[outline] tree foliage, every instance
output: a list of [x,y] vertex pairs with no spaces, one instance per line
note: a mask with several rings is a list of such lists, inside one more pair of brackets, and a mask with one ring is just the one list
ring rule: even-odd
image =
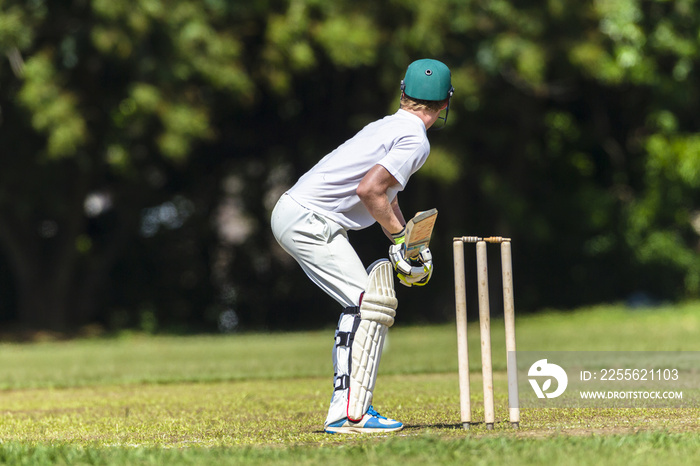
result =
[[[278,196],[317,160],[370,121],[396,109],[399,83],[408,62],[434,56],[451,66],[455,90],[447,130],[431,134],[432,156],[400,197],[405,214],[435,206],[441,211],[433,246],[437,267],[429,288],[399,291],[404,320],[446,320],[452,305],[451,237],[467,234],[500,234],[514,237],[516,296],[521,310],[621,299],[640,291],[659,298],[678,299],[700,295],[700,137],[697,132],[699,27],[695,1],[575,0],[522,1],[502,0],[386,1],[257,0],[249,2],[175,0],[95,1],[0,0],[0,288],[2,319],[29,326],[63,328],[99,321],[110,327],[214,327],[224,314],[245,327],[283,327],[327,324],[335,319],[335,304],[321,295],[274,242],[269,231],[269,214]],[[387,252],[378,228],[350,234],[367,263]]]

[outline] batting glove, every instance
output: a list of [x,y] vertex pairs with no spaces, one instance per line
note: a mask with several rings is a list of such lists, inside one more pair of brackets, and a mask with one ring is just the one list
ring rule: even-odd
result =
[[421,250],[419,257],[415,260],[406,258],[405,233],[405,228],[398,233],[392,235],[394,243],[389,249],[389,257],[399,280],[404,286],[423,286],[428,282],[432,274],[432,255],[428,247]]

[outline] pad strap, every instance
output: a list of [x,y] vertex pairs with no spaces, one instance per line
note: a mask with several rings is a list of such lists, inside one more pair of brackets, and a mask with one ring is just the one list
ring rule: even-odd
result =
[[351,347],[353,343],[355,334],[354,332],[336,332],[336,347],[342,346],[345,347]]
[[335,378],[335,388],[334,388],[336,391],[341,390],[345,390],[349,388],[350,384],[350,376],[348,375],[343,375]]
[[344,309],[341,318],[341,322],[345,319],[355,317],[352,321],[351,329],[344,331],[338,328],[335,335],[336,347],[344,347],[351,348],[353,343],[356,332],[360,322],[359,315],[360,317],[360,309],[359,305],[354,307],[348,307]]

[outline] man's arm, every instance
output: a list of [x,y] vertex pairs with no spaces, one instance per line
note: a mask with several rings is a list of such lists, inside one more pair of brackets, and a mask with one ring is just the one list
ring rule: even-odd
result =
[[360,199],[374,219],[379,223],[387,236],[391,239],[391,234],[400,232],[405,225],[405,221],[399,206],[397,196],[390,202],[387,194],[387,190],[398,183],[394,177],[382,165],[374,165],[361,181],[356,192]]
[[407,286],[421,286],[426,284],[432,275],[432,256],[427,248],[422,251],[419,264],[411,264],[406,258],[406,246],[402,237],[399,241],[393,234],[404,232],[405,221],[395,197],[390,203],[387,193],[388,189],[397,184],[396,180],[382,165],[374,165],[361,181],[357,189],[357,193],[361,200],[375,220],[380,224],[392,243],[389,249],[389,258],[401,283]]
[[[394,213],[399,220],[401,224],[405,226],[406,222],[398,203],[398,195],[391,201],[391,206]],[[393,242],[393,238],[390,232],[383,227],[382,229],[387,237]]]

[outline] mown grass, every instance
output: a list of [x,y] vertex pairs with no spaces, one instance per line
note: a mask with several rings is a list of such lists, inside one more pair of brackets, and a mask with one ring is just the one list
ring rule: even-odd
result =
[[416,438],[393,437],[380,439],[373,438],[336,448],[293,445],[283,450],[274,447],[246,448],[234,450],[224,447],[179,449],[114,447],[97,449],[65,444],[54,446],[11,443],[0,446],[0,463],[5,464],[43,465],[56,464],[77,465],[82,464],[139,465],[144,464],[229,465],[265,465],[269,464],[292,465],[354,465],[358,464],[381,465],[490,465],[494,464],[535,465],[567,464],[589,466],[605,464],[644,465],[696,465],[698,460],[697,452],[700,447],[700,436],[658,432],[624,435],[554,436],[543,439],[528,438],[515,440],[502,436],[483,438],[446,439],[433,435],[426,435]]
[[[498,423],[495,431],[487,431],[481,424],[466,432],[459,427],[459,392],[456,374],[456,332],[453,325],[392,328],[385,353],[375,396],[377,408],[407,425],[401,433],[379,436],[330,436],[321,431],[330,394],[332,330],[315,332],[179,337],[153,337],[131,334],[121,338],[23,344],[0,344],[0,463],[7,464],[347,464],[362,461],[373,464],[501,464],[511,462],[515,464],[696,464],[700,459],[700,411],[696,409],[522,410],[522,428],[515,431],[508,426],[502,321],[493,320],[493,341]],[[517,318],[518,350],[640,350],[699,351],[700,303],[679,306],[632,311],[622,307],[606,306],[569,313],[549,313]],[[474,419],[481,419],[478,325],[472,324],[469,329]]]

